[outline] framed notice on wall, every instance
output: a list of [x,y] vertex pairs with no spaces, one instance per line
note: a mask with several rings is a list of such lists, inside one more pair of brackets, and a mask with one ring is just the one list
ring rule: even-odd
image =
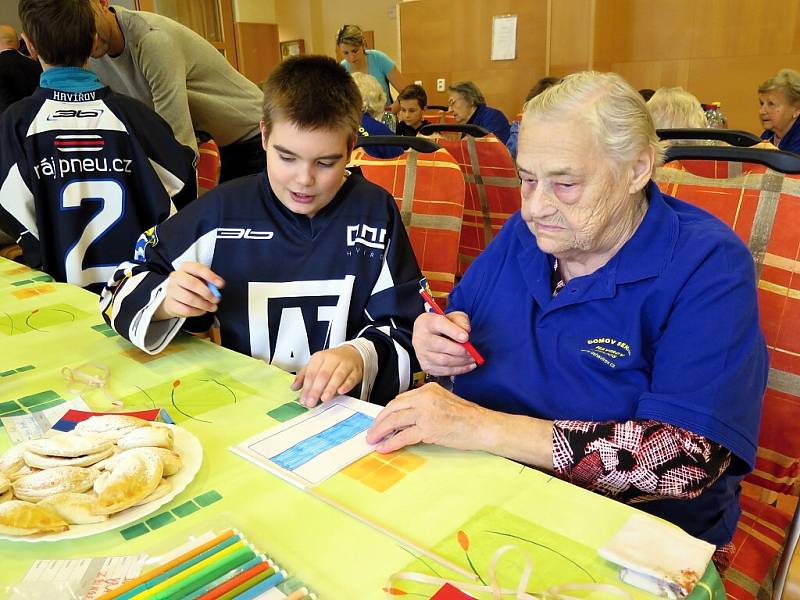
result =
[[511,60],[516,58],[516,49],[517,15],[493,16],[492,33],[492,37],[491,60]]
[[305,54],[304,41],[303,39],[298,39],[296,40],[291,40],[280,43],[280,47],[281,61],[292,56],[297,56]]

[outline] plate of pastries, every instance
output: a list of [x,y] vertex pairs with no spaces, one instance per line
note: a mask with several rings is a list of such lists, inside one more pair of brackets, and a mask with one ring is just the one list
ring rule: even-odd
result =
[[0,539],[38,542],[79,538],[119,528],[151,513],[174,498],[193,480],[202,463],[202,446],[196,437],[181,427],[146,421],[132,415],[95,415],[80,423],[70,432],[51,432],[48,436],[18,444],[0,455]]

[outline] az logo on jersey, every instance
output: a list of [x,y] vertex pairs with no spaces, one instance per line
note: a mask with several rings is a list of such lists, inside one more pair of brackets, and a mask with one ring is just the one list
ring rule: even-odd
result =
[[357,244],[361,244],[370,248],[385,250],[385,245],[386,229],[382,228],[371,227],[364,224],[352,225],[347,226],[347,247],[354,246]]
[[51,121],[63,119],[84,118],[96,118],[101,116],[104,110],[100,109],[92,110],[60,109],[49,115],[46,120]]
[[238,239],[261,240],[268,240],[274,238],[274,232],[270,231],[256,231],[249,228],[245,229],[237,228],[217,228],[217,239]]

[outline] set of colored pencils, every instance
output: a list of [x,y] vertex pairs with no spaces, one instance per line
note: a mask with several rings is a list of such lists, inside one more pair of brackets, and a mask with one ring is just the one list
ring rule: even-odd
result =
[[315,600],[316,596],[303,586],[287,594],[276,588],[287,579],[287,573],[271,559],[259,553],[236,531],[228,529],[210,540],[118,587],[101,596],[98,600],[176,600],[180,599],[193,600]]

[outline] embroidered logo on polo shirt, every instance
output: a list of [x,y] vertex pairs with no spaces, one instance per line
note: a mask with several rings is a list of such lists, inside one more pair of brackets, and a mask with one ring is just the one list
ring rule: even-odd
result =
[[606,338],[598,338],[588,339],[586,343],[587,347],[580,350],[611,368],[616,368],[617,361],[631,356],[631,348],[626,342],[612,338],[604,337]]

